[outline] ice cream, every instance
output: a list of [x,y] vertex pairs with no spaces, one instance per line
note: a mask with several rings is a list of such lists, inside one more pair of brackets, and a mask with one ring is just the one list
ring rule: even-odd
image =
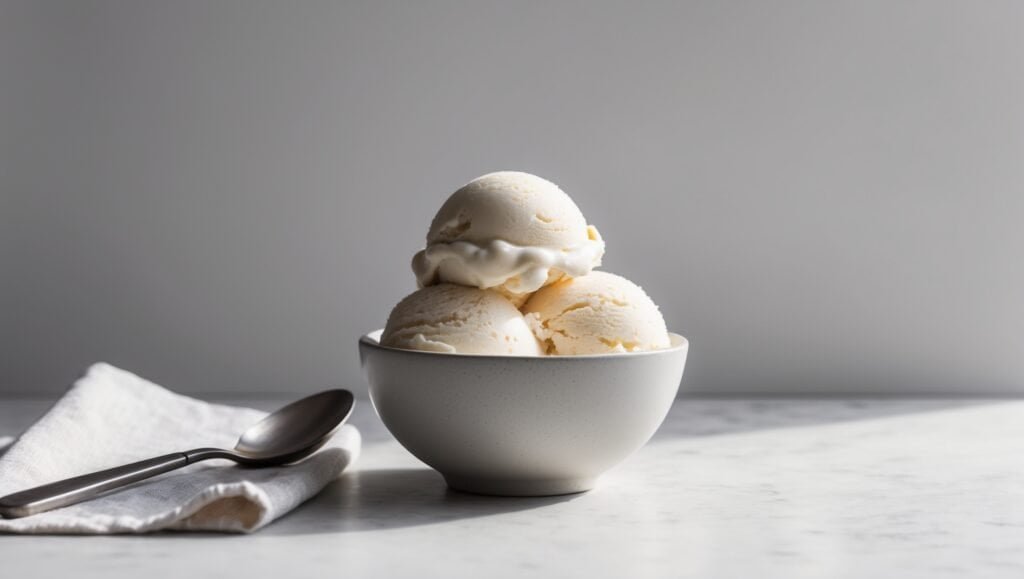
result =
[[414,350],[466,354],[521,355],[534,356],[543,354],[543,350],[520,312],[510,301],[493,291],[449,284],[441,284],[420,289],[400,301],[391,312],[380,341],[385,346]]
[[425,247],[414,256],[412,266],[420,289],[406,297],[393,309],[380,340],[384,346],[445,353],[536,356],[623,353],[669,348],[671,341],[659,309],[642,288],[622,277],[592,269],[600,265],[606,247],[595,227],[589,225],[576,204],[556,184],[525,172],[502,171],[481,176],[455,191],[440,208],[429,227]]
[[565,279],[545,287],[534,293],[521,309],[536,336],[543,342],[547,354],[570,355],[644,351],[669,347],[670,342],[665,322],[658,308],[642,288],[620,276],[606,272],[596,271],[582,277]]
[[577,206],[558,186],[537,176],[521,172],[503,171],[485,175],[475,179],[452,194],[442,206],[432,221],[427,237],[427,246],[413,257],[413,269],[420,288],[444,282],[485,289],[493,288],[507,297],[517,306],[525,302],[530,293],[565,276],[577,277],[584,276],[601,263],[605,245],[596,228],[588,224]]

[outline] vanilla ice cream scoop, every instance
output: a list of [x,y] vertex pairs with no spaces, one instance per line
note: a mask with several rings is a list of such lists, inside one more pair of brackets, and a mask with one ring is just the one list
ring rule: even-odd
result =
[[596,271],[582,277],[564,279],[543,288],[532,295],[522,308],[528,324],[545,347],[547,354],[570,355],[633,352],[666,348],[670,342],[665,322],[658,308],[642,288],[620,276],[606,272]]
[[543,350],[518,309],[506,298],[493,291],[448,284],[441,284],[420,289],[400,301],[391,312],[381,338],[381,345],[405,349],[464,354],[518,355],[534,356],[543,354]]
[[451,283],[481,288],[494,288],[519,305],[534,291],[565,276],[575,277],[584,276],[601,263],[605,245],[596,229],[588,224],[576,204],[554,183],[528,173],[504,171],[488,174],[475,179],[452,194],[437,213],[428,232],[426,248],[417,253],[413,260],[413,269],[420,287],[441,283]]

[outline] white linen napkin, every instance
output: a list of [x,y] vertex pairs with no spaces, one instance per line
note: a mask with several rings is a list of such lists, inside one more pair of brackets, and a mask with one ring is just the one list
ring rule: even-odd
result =
[[[61,479],[165,454],[201,447],[233,448],[240,433],[267,414],[261,411],[208,403],[179,395],[118,368],[102,363],[94,365],[50,410],[0,454],[0,496]],[[256,469],[239,468],[224,459],[202,462],[75,505],[19,519],[0,519],[0,532],[92,534],[141,533],[167,529],[236,532],[251,532],[263,527],[318,493],[356,460],[362,443],[357,428],[345,424],[324,448],[295,465]]]

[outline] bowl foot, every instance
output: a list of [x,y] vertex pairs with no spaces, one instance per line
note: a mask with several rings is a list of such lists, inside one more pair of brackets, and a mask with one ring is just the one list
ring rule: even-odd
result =
[[572,494],[588,491],[596,486],[597,478],[548,479],[532,480],[496,479],[444,475],[448,486],[454,490],[476,494],[502,496],[548,496]]

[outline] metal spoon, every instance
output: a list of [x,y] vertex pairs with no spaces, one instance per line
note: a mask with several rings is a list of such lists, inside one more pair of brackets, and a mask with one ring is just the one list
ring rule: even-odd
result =
[[242,434],[233,450],[206,448],[174,453],[51,483],[9,495],[0,498],[0,515],[6,518],[18,518],[77,503],[111,490],[201,461],[214,458],[229,459],[248,467],[263,467],[292,463],[308,456],[324,445],[350,414],[355,402],[351,392],[340,388],[315,394],[284,406],[249,428]]

